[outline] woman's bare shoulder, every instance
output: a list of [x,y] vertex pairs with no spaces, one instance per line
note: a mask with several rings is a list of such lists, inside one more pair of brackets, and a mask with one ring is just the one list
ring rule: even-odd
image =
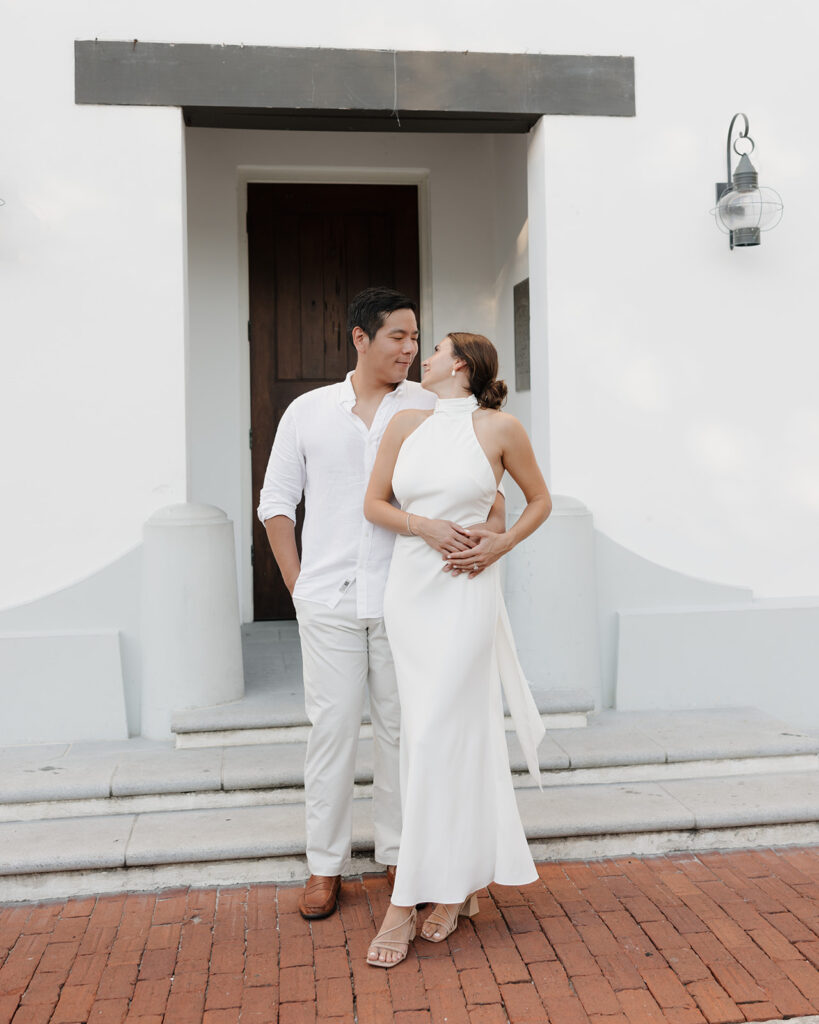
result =
[[407,409],[398,412],[393,416],[388,425],[387,428],[391,435],[400,437],[404,439],[426,420],[432,414],[432,410],[414,409]]

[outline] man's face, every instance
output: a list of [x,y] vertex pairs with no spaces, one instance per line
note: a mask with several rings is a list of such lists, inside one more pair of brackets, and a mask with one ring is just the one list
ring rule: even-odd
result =
[[358,348],[359,358],[365,360],[369,370],[383,383],[398,384],[406,379],[410,367],[417,353],[419,332],[414,312],[408,308],[390,312],[368,345],[364,334],[364,344]]

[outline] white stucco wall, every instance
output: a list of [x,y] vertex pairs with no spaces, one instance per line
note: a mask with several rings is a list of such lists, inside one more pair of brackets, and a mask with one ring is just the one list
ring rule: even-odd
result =
[[[508,1],[499,20],[497,5],[421,0],[401,13],[370,0],[341,6],[322,0],[278,12],[250,0],[124,3],[34,1],[6,6],[0,56],[6,102],[0,109],[4,154],[0,175],[0,328],[4,349],[0,430],[14,441],[4,459],[0,608],[64,587],[109,563],[138,543],[141,523],[156,508],[185,496],[183,135],[178,110],[80,107],[73,104],[73,39],[92,38],[289,45],[628,54],[637,58],[636,119],[552,118],[547,121],[547,212],[552,485],[583,500],[607,535],[651,560],[698,576],[751,586],[762,595],[806,594],[818,591],[819,417],[815,395],[819,361],[812,316],[818,210],[810,193],[819,140],[806,126],[817,73],[812,48],[818,14],[802,0],[785,0],[775,7],[753,0],[741,18],[729,7],[696,2],[659,6],[649,0]],[[731,253],[706,213],[713,203],[713,182],[723,177],[724,137],[731,114],[741,109],[749,114],[762,180],[780,189],[786,204],[785,220],[756,250]],[[416,148],[420,139],[388,137],[388,156]]]

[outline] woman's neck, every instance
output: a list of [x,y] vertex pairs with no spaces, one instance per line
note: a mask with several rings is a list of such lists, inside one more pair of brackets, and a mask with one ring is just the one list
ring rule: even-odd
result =
[[456,377],[452,377],[430,386],[429,390],[441,399],[457,399],[470,397],[472,393],[466,385]]

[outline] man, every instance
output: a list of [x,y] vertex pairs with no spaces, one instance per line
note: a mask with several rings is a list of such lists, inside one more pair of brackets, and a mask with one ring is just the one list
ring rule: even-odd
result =
[[[306,712],[311,723],[305,767],[307,858],[310,875],[298,906],[304,918],[323,918],[335,910],[343,867],[350,854],[355,756],[365,692],[369,688],[374,754],[373,813],[376,861],[387,866],[391,883],[397,861],[401,824],[398,746],[400,714],[394,670],[382,617],[382,601],[395,535],[365,521],[362,504],[378,445],[389,420],[401,409],[432,409],[436,397],[406,378],[419,346],[415,303],[389,288],[368,288],[354,297],[348,311],[348,333],[357,353],[356,368],[341,382],[298,396],[280,420],[257,509],[282,575],[295,603],[302,649]],[[306,505],[300,562],[295,539],[295,510],[304,492]]]

